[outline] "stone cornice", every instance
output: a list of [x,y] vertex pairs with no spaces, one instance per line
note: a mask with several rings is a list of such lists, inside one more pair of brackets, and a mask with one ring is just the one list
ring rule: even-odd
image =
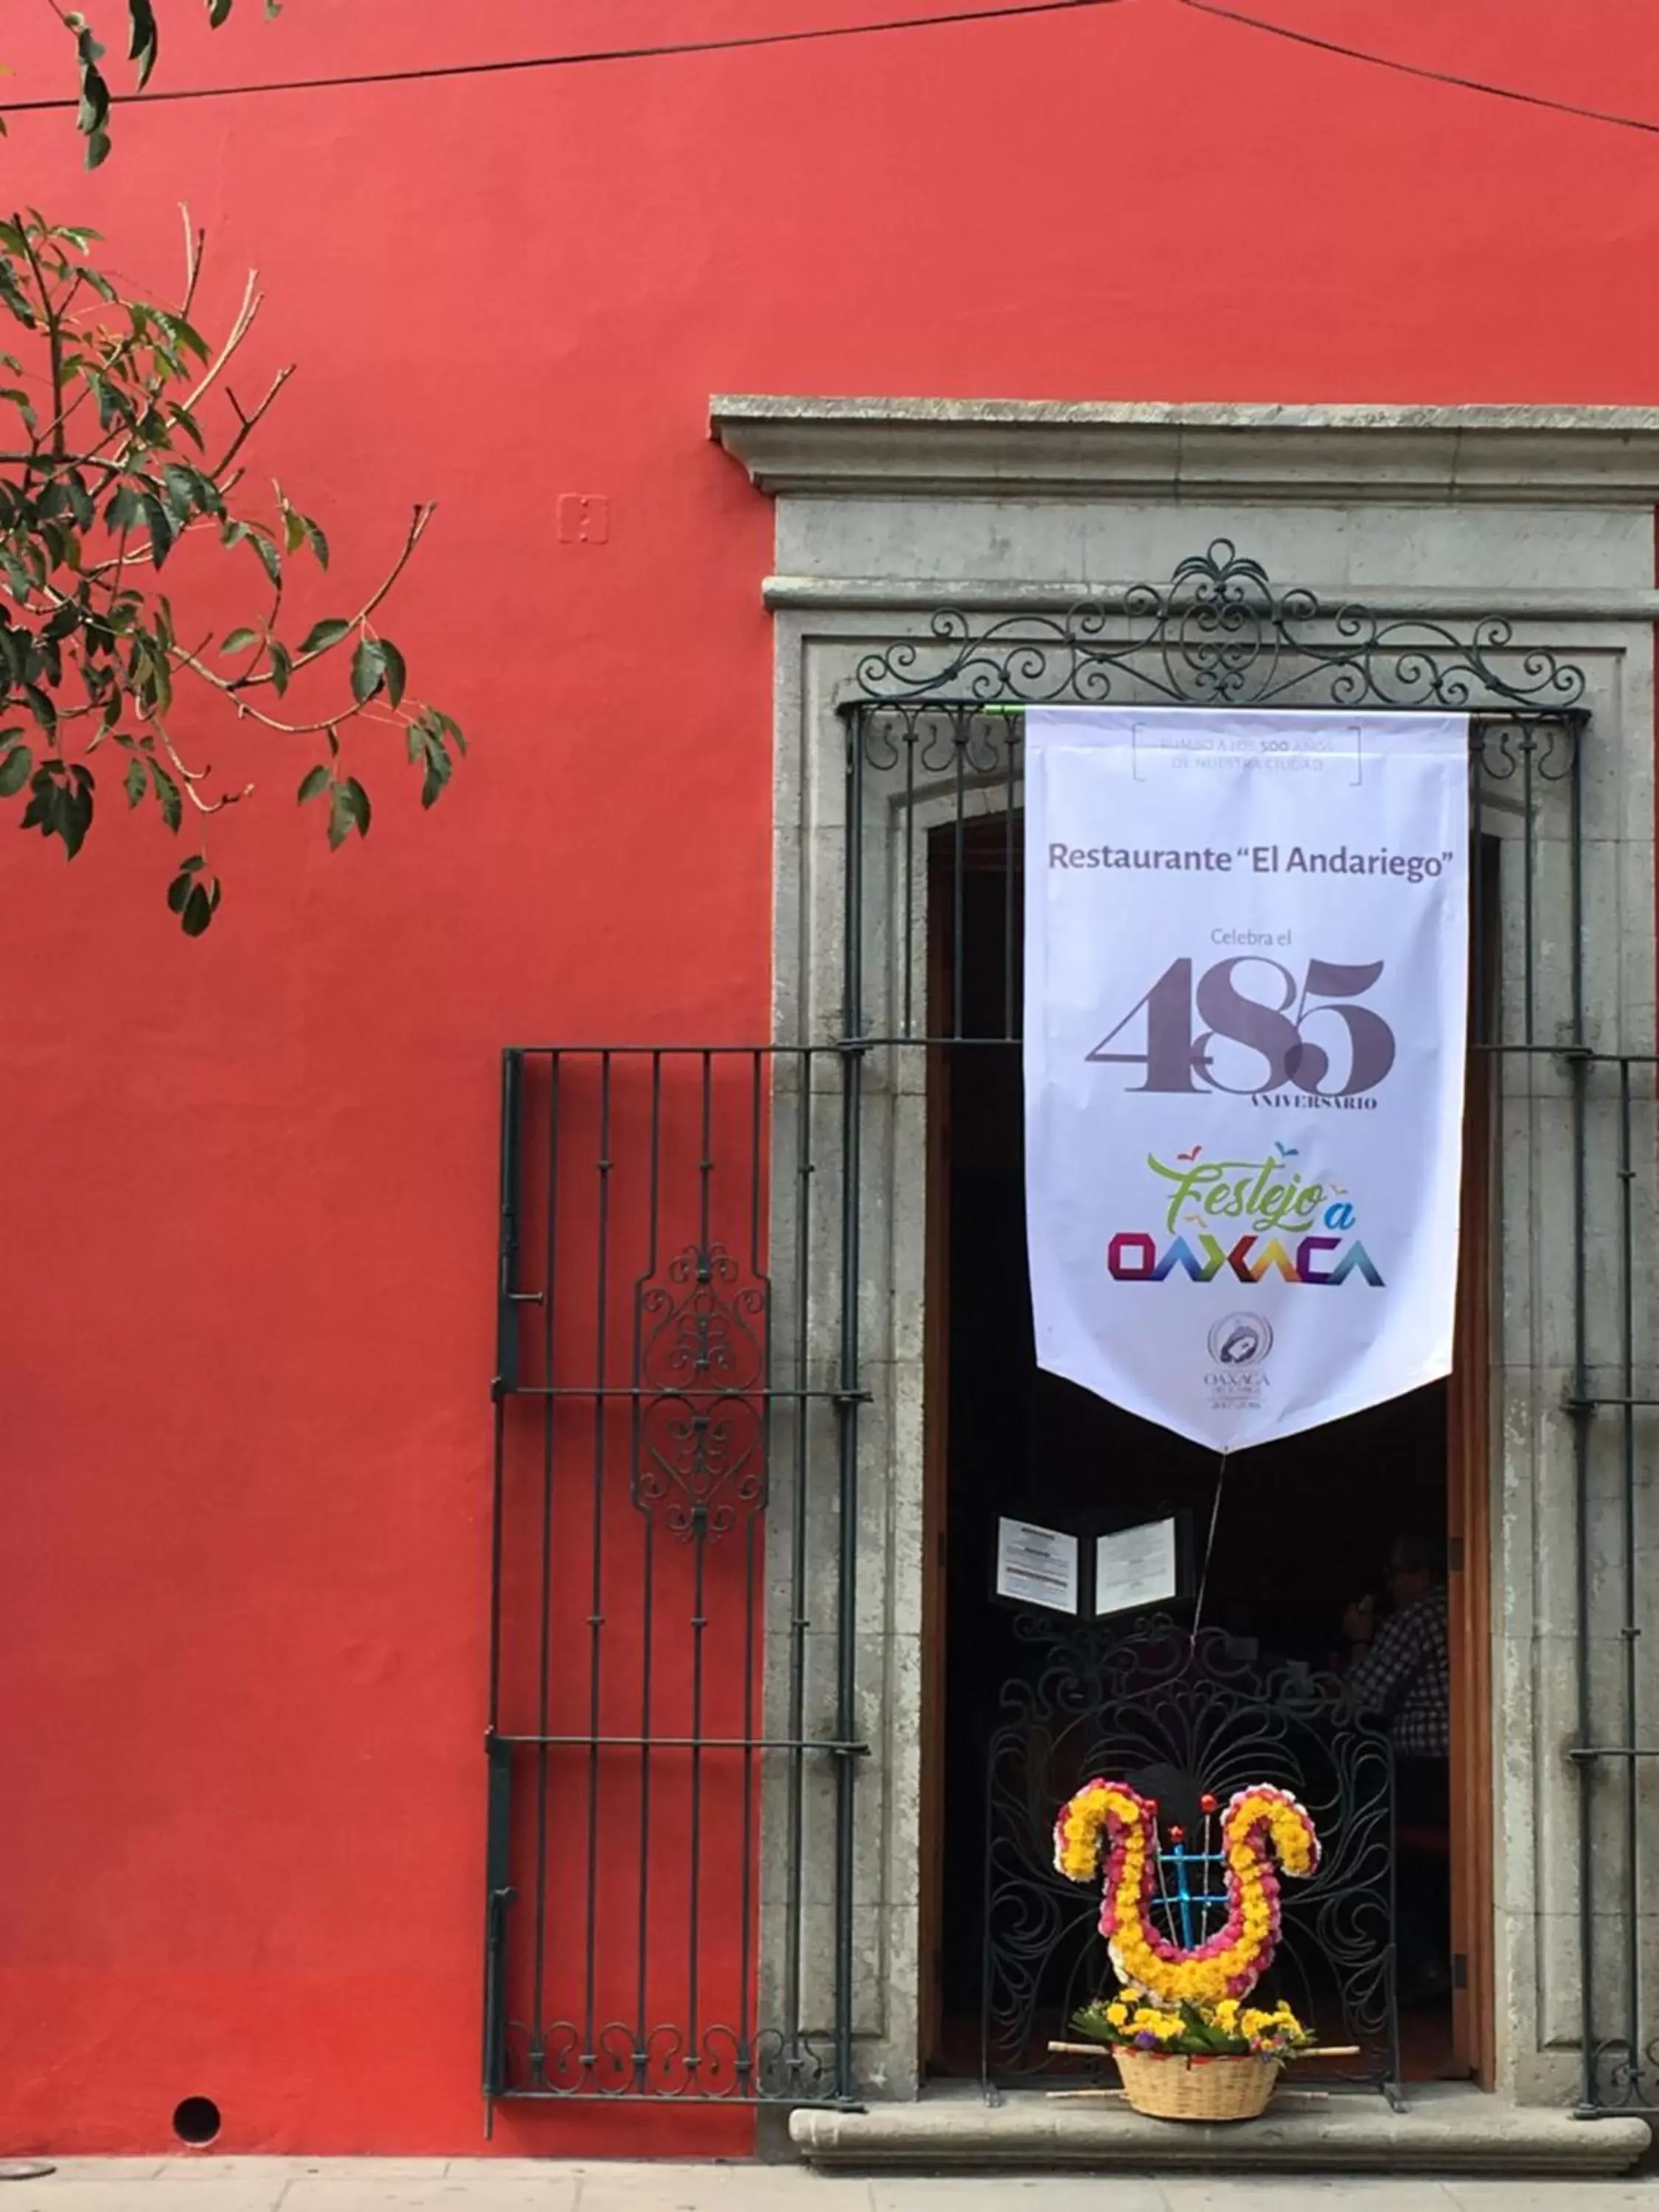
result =
[[[964,612],[1060,614],[1087,600],[1114,614],[1124,611],[1130,592],[1146,586],[1087,580],[1030,582],[990,578],[914,579],[774,574],[763,581],[763,603],[775,611],[836,611],[852,614],[949,606]],[[1372,614],[1396,618],[1471,619],[1497,614],[1518,622],[1579,625],[1659,623],[1659,590],[1603,588],[1582,590],[1522,586],[1470,587],[1315,581],[1306,586],[1328,610],[1358,601]]]
[[1291,502],[1357,501],[1649,507],[1659,501],[1659,408],[1437,407],[1233,405],[720,396],[711,401],[711,433],[763,491],[835,496],[1074,497]]

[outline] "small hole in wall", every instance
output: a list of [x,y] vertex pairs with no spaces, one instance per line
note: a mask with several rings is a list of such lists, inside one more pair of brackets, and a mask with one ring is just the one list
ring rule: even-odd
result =
[[191,2146],[205,2146],[218,2136],[222,2124],[220,2110],[212,2100],[199,2095],[185,2098],[177,2106],[173,2116],[173,2130],[181,2141]]

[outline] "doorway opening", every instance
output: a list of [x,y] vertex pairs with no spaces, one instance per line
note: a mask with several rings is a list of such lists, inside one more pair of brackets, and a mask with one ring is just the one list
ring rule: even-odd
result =
[[[1005,1040],[939,1048],[930,1085],[929,1481],[933,1573],[926,1759],[932,1816],[923,1901],[933,1975],[923,2022],[929,2070],[937,2076],[1023,2075],[1042,2066],[1047,2037],[1062,2036],[1077,1968],[1030,1942],[1018,1965],[1026,2006],[1010,2042],[1006,2015],[996,2031],[993,1789],[987,1748],[1034,1690],[1043,1663],[1042,1624],[994,1600],[998,1520],[1003,1516],[1063,1528],[1184,1516],[1200,1556],[1208,1547],[1203,1619],[1261,1680],[1316,1680],[1356,1667],[1372,1625],[1462,1564],[1463,1522],[1480,1489],[1459,1456],[1482,1446],[1465,1376],[1241,1456],[1231,1464],[1217,1510],[1217,1456],[1036,1368],[1026,1255],[1018,1007],[1021,959],[1020,838],[1004,817],[939,831],[929,850],[930,1032],[936,1036]],[[1401,2072],[1407,2081],[1465,2078],[1485,2072],[1469,1985],[1472,1920],[1479,1917],[1486,1840],[1476,1827],[1480,1790],[1448,1782],[1480,1719],[1471,1712],[1469,1652],[1481,1639],[1460,1586],[1446,1597],[1454,1650],[1443,1681],[1441,1728],[1393,1724],[1397,1768],[1393,1839],[1382,1844],[1395,1895]],[[1089,1972],[1110,1981],[1104,1946],[1095,1943]],[[1468,1365],[1471,1314],[1462,1311],[1460,1365]],[[1468,1252],[1464,1272],[1477,1284],[1485,1255]]]

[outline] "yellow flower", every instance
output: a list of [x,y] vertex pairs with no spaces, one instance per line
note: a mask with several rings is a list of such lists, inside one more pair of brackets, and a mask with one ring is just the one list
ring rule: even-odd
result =
[[1106,2016],[1109,2022],[1115,2027],[1122,2027],[1129,2018],[1129,2008],[1124,2001],[1119,2000],[1107,2005]]

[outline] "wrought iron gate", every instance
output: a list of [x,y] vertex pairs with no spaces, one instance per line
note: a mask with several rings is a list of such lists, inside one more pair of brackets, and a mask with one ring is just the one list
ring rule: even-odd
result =
[[[1060,618],[1021,614],[980,628],[954,611],[863,656],[845,715],[840,1006],[818,1042],[758,1046],[516,1048],[504,1054],[484,2010],[488,2097],[848,2100],[854,2097],[854,1797],[867,1749],[855,1662],[861,1411],[872,1400],[862,1252],[873,1120],[929,1086],[947,1054],[1017,1054],[1021,708],[1054,699],[1469,709],[1474,841],[1495,857],[1475,873],[1476,1052],[1498,1105],[1559,1102],[1562,1152],[1524,1205],[1566,1206],[1574,1248],[1571,1369],[1558,1405],[1575,1438],[1576,1711],[1567,1755],[1580,1776],[1577,1873],[1584,2110],[1659,2096],[1644,1893],[1649,1762],[1638,1652],[1656,1378],[1637,1245],[1651,1217],[1654,1057],[1586,1006],[1583,672],[1487,621],[1468,630],[1323,606],[1218,542],[1159,584]],[[1006,891],[994,922],[970,915],[963,896],[973,849],[999,843]],[[1621,1539],[1612,1570],[1591,1540],[1591,1487],[1611,1482]],[[994,1004],[975,983],[970,939],[990,926],[1005,938]],[[941,896],[952,907],[930,969],[927,908]],[[1592,1220],[1607,1231],[1598,1272],[1586,1260]]]
[[[769,1224],[781,1098],[793,1100],[793,1177],[810,1214],[833,1052],[709,1047],[513,1049],[504,1054],[483,2085],[494,2097],[781,2099],[797,2104],[845,2095],[851,2078],[851,2015],[843,2002],[817,2021],[803,2013],[804,1829],[826,1767],[835,1829],[836,1990],[848,1990],[853,1731],[851,1538],[859,1393],[855,1302],[847,1300],[839,1372],[819,1380],[805,1350],[817,1325],[805,1236],[781,1281]],[[770,1898],[758,1881],[762,1778],[781,1779],[787,1811],[767,1857],[782,1870]],[[827,1447],[831,1534],[828,1577],[811,1546]],[[771,1938],[775,2010],[757,2008],[757,1943]],[[789,1469],[792,1511],[781,1537],[771,1509],[778,1466]],[[827,1684],[809,1665],[814,1632],[835,1653]],[[783,1695],[763,1711],[767,1681]]]

